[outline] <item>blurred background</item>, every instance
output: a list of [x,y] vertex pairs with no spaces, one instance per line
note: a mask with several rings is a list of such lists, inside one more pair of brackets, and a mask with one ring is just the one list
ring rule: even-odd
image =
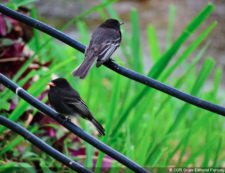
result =
[[[168,167],[225,167],[225,119],[221,116],[190,105],[165,94],[130,80],[104,67],[92,69],[85,80],[76,79],[71,74],[72,70],[82,62],[84,55],[70,47],[56,40],[17,21],[0,14],[0,72],[7,76],[40,100],[48,104],[47,94],[48,90],[47,84],[52,78],[65,77],[79,93],[97,119],[106,128],[106,136],[99,138],[94,128],[87,122],[78,118],[71,119],[80,127],[146,168],[158,172],[166,172]],[[107,18],[116,18],[125,23],[122,27],[123,40],[121,46],[113,56],[116,63],[153,78],[187,93],[223,106],[225,102],[224,85],[224,64],[225,28],[224,24],[225,2],[221,0],[215,0],[210,3],[203,0],[170,0],[166,1],[148,0],[116,1],[105,0],[81,1],[69,0],[65,1],[59,0],[36,1],[30,0],[16,0],[8,1],[1,1],[10,8],[18,11],[49,24],[66,33],[86,46],[94,29]],[[110,158],[66,130],[47,116],[42,114],[1,85],[0,86],[0,113],[24,126],[46,142],[65,154],[96,172],[127,172],[125,168]],[[13,170],[39,172],[64,172],[69,170],[16,134],[0,126],[0,172]]]
[[[197,14],[208,1],[202,0],[194,1],[196,0],[186,0],[182,1],[176,0],[161,1],[155,0],[135,0],[129,1],[123,0],[112,5],[114,9],[120,17],[121,20],[125,22],[124,28],[126,32],[130,32],[129,12],[133,8],[137,9],[140,18],[139,22],[141,30],[142,41],[144,49],[147,53],[146,38],[146,27],[149,23],[153,25],[157,28],[157,35],[159,39],[160,46],[163,50],[166,46],[165,38],[166,38],[168,23],[168,11],[170,5],[175,5],[177,9],[176,18],[174,25],[174,30],[173,39],[176,39],[180,33],[183,29],[193,17]],[[49,0],[45,1],[38,1],[36,4],[37,9],[41,19],[46,20],[52,25],[60,28],[62,25],[72,18],[100,3],[101,3],[101,0],[84,1],[80,1],[68,0],[64,2],[60,0]],[[225,48],[225,28],[224,24],[225,18],[225,2],[222,0],[215,0],[212,1],[216,8],[214,12],[209,18],[205,25],[209,24],[211,21],[215,20],[219,23],[215,30],[211,35],[207,41],[211,42],[207,52],[209,56],[214,56],[216,59],[216,63],[225,66],[224,56],[225,52],[224,46]],[[88,27],[92,30],[100,23],[102,22],[99,17],[99,13],[94,13],[90,15],[84,20],[88,23]],[[76,32],[73,27],[68,29],[68,33]],[[200,29],[197,33],[201,32]]]

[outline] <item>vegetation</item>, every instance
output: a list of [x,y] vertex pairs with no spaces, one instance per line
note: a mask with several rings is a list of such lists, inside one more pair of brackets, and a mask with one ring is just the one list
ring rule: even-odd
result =
[[[32,40],[26,44],[34,53],[20,67],[12,77],[19,85],[26,87],[29,93],[45,102],[47,101],[46,92],[48,82],[55,76],[66,77],[79,92],[95,116],[104,126],[106,130],[106,136],[99,139],[121,152],[133,160],[147,168],[156,167],[185,166],[219,167],[225,164],[224,118],[188,104],[152,89],[125,78],[103,67],[98,69],[93,68],[88,77],[84,80],[75,79],[71,74],[72,70],[80,64],[83,58],[82,54],[66,45],[57,42],[45,34],[35,31]],[[206,53],[209,43],[205,41],[217,24],[215,21],[203,28],[199,35],[190,41],[190,38],[200,26],[212,13],[215,7],[211,4],[207,4],[190,22],[177,39],[172,41],[176,9],[174,5],[169,8],[168,31],[166,40],[167,46],[165,50],[160,49],[156,28],[150,23],[146,29],[148,47],[150,52],[149,56],[152,66],[147,73],[144,69],[143,43],[140,37],[139,17],[135,9],[131,10],[130,17],[131,33],[122,31],[123,37],[120,53],[114,54],[116,62],[136,71],[147,75],[181,90],[214,103],[220,104],[224,101],[224,97],[221,93],[220,86],[222,75],[222,71],[220,67],[215,68],[215,63],[213,57],[208,57]],[[100,167],[122,167],[119,164],[66,131],[52,120],[44,116],[35,109],[31,108],[29,104],[22,100],[14,101],[17,97],[7,90],[0,92],[1,98],[1,110],[2,114],[26,127],[35,134],[39,136],[48,143],[72,158],[84,163],[89,168],[95,167],[93,163]],[[45,154],[39,151],[25,140],[17,135],[0,126],[0,166],[0,172],[15,166],[34,172],[38,169],[47,172],[62,170],[62,165]],[[103,3],[85,12],[71,20],[65,26],[74,26],[80,34],[78,40],[86,45],[88,44],[90,31],[84,19],[94,12],[99,13],[103,20],[109,17],[118,17],[111,5],[112,2],[104,1]],[[80,119],[76,119],[77,123],[86,131],[95,135],[94,130],[89,123]],[[31,69],[31,64],[38,61],[39,66],[35,69]],[[19,3],[9,2],[8,6],[15,8]],[[32,16],[37,17],[36,11],[32,8]],[[24,6],[31,1],[20,1]],[[106,10],[108,12],[107,16],[102,12]],[[189,59],[194,54],[195,58]],[[200,68],[196,65],[201,64]],[[99,168],[96,172],[100,172]],[[211,80],[208,79],[213,76]]]

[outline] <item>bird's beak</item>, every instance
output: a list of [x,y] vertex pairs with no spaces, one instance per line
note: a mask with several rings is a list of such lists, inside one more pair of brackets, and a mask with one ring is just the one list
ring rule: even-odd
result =
[[52,82],[49,82],[48,85],[50,87],[54,87],[56,85]]
[[124,23],[125,22],[121,22],[120,25],[123,25]]

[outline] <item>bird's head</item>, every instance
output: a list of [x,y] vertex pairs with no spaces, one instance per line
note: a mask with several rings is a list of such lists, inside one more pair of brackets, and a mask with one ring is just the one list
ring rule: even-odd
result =
[[66,88],[70,87],[70,85],[66,79],[62,78],[58,78],[56,79],[55,79],[48,83],[49,87],[52,88],[56,88],[54,87],[61,88]]
[[119,30],[120,29],[120,25],[124,24],[122,22],[121,24],[118,20],[114,19],[108,19],[100,25],[100,27],[104,27],[109,28],[118,29]]

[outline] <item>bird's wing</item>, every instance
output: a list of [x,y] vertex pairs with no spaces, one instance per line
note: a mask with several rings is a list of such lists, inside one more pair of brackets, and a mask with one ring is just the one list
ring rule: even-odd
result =
[[115,50],[119,47],[120,43],[120,41],[119,43],[120,38],[116,38],[118,39],[107,41],[108,42],[103,42],[101,45],[101,46],[98,56],[98,61],[103,61],[103,62],[109,59]]
[[82,117],[86,119],[90,119],[91,117],[91,113],[86,105],[82,99],[76,95],[77,96],[70,95],[72,96],[63,96],[64,103],[68,105],[70,108],[74,110],[74,112],[75,112],[79,113]]
[[[98,59],[97,67],[99,66],[109,59],[115,50],[119,47],[121,40],[121,35],[120,31],[116,31],[115,29],[108,29],[98,28],[94,34],[92,36],[91,42],[88,48],[87,53],[91,51],[88,51],[89,50],[95,51],[94,52],[95,56],[99,58]],[[97,34],[97,33],[101,33],[102,34]],[[95,42],[92,41],[95,40]]]

